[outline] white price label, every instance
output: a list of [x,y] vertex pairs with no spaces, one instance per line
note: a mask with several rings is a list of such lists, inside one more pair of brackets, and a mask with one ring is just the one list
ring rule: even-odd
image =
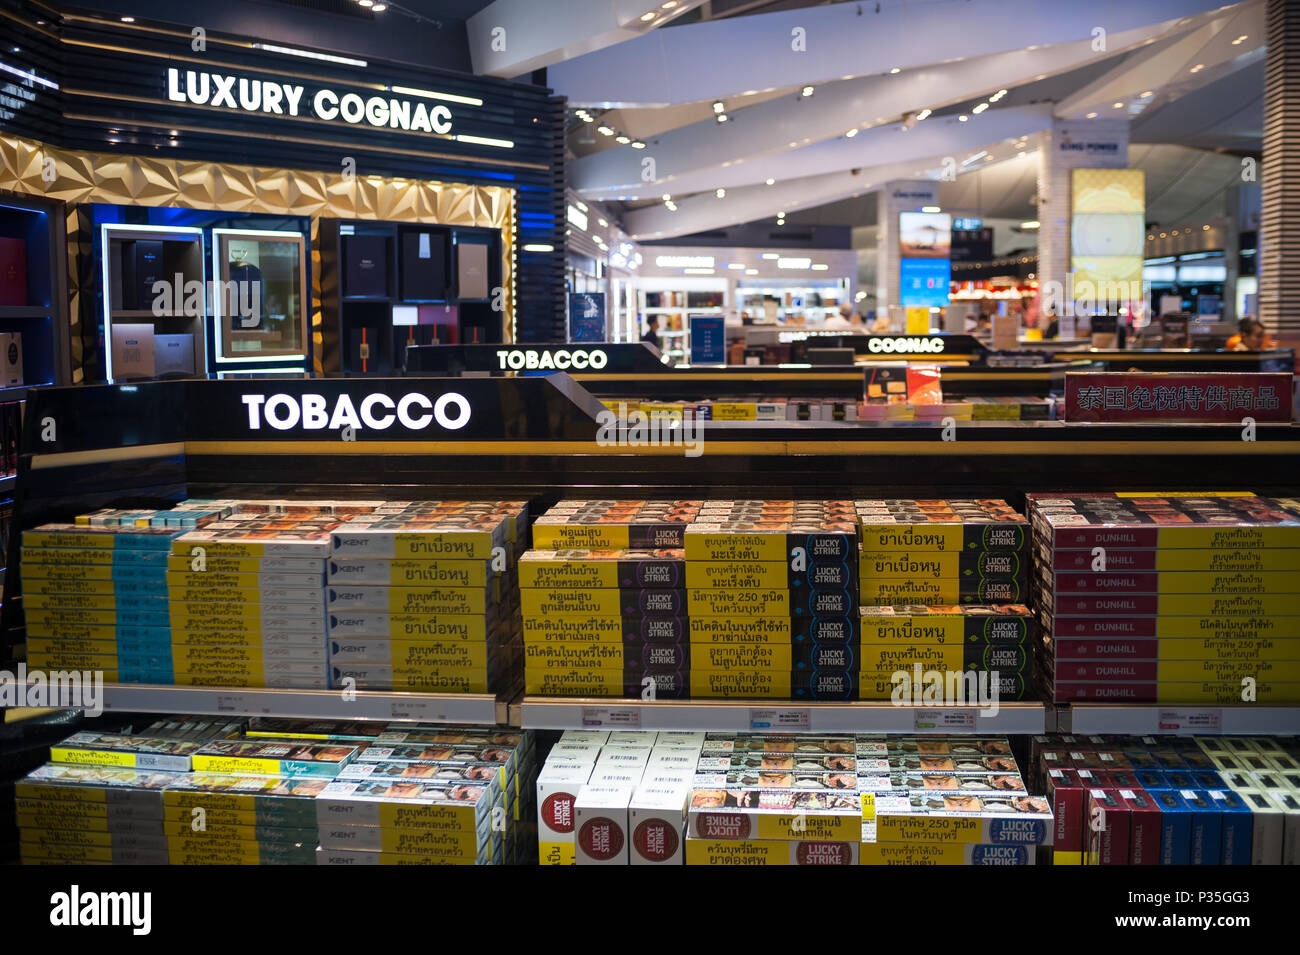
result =
[[1218,708],[1205,708],[1203,709],[1161,709],[1158,714],[1158,729],[1165,732],[1204,732],[1217,733],[1222,731],[1222,710]]
[[807,708],[750,708],[749,715],[750,730],[777,731],[807,731],[811,729],[811,711]]
[[249,708],[246,697],[242,694],[221,694],[216,697],[215,706],[218,713],[238,713],[245,712]]
[[449,722],[449,716],[440,708],[443,701],[414,698],[398,698],[391,701],[389,718],[397,720],[439,722]]
[[582,711],[582,727],[602,728],[606,727],[639,729],[641,725],[641,711],[639,707],[593,707],[583,706]]
[[963,708],[951,709],[922,707],[914,710],[914,731],[952,731],[973,730],[976,725],[976,711],[972,708]]

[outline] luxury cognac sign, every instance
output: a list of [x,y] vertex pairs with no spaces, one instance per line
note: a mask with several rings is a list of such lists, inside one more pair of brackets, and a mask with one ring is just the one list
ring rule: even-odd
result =
[[268,79],[256,79],[208,71],[181,70],[173,67],[167,70],[166,83],[167,97],[171,102],[223,108],[252,113],[304,117],[409,131],[448,134],[452,131],[452,112],[446,104],[430,105],[417,99],[386,95],[364,95],[354,92],[343,93],[324,87],[311,91],[303,85]]

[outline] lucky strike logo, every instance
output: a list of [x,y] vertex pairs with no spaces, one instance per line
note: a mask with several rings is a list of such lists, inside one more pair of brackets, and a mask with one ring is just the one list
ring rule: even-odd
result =
[[642,858],[652,862],[664,862],[673,857],[677,851],[679,843],[679,835],[675,829],[662,820],[649,819],[640,823],[633,832],[633,845]]
[[798,865],[805,866],[843,866],[852,864],[851,852],[847,844],[828,842],[800,842],[797,847],[796,852]]
[[578,842],[585,854],[596,861],[608,861],[616,857],[624,850],[624,838],[621,828],[611,819],[604,817],[596,817],[585,822],[578,833]]
[[751,827],[750,820],[746,815],[737,813],[705,813],[700,816],[699,827],[701,838],[746,838],[750,835]]
[[553,831],[561,833],[571,833],[574,828],[573,809],[574,795],[562,792],[547,796],[543,801],[541,808],[542,818]]

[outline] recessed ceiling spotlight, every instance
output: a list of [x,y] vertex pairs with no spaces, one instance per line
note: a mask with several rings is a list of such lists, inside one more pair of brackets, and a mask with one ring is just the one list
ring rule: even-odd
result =
[[127,23],[135,23],[135,18],[131,16],[124,16],[120,18],[120,22]]
[[646,143],[639,141],[633,141],[631,144],[632,147],[636,149],[642,149],[646,148]]
[[775,178],[769,178],[765,180],[765,185],[771,186],[775,184]]
[[1153,91],[1148,90],[1140,94],[1141,98],[1149,98],[1154,95]]
[[801,91],[801,95],[806,98],[813,96],[815,90],[813,86],[804,86]]
[[598,132],[605,136],[609,136],[614,135],[614,130],[610,127],[604,125],[598,126]]
[[722,113],[725,109],[725,104],[721,101],[715,101],[712,105],[713,111],[716,113]]
[[977,105],[972,111],[973,114],[979,114],[988,109],[990,105],[986,102]]
[[1245,41],[1248,37],[1248,35],[1242,34],[1232,41],[1232,45],[1238,45]]
[[718,113],[715,118],[717,123],[721,124],[729,121],[729,116],[725,113]]
[[625,135],[620,135],[616,137],[616,142],[623,144],[627,144],[631,141],[630,138]]
[[1097,112],[1093,111],[1086,114],[1086,119],[1093,119],[1099,116]]
[[969,117],[963,114],[958,116],[959,122],[967,122]]
[[657,14],[653,11],[643,14],[639,19],[644,22],[647,22],[654,19]]
[[898,67],[894,67],[889,70],[889,74],[898,74],[902,70]]
[[931,115],[932,111],[930,108],[925,108],[918,113],[916,117],[917,121],[921,121],[927,118]]
[[853,138],[858,134],[859,130],[856,128],[852,128],[847,130],[845,134],[846,138]]
[[1198,64],[1192,68],[1188,71],[1193,74],[1197,73],[1201,71],[1205,68],[1205,64]]
[[715,196],[720,199],[725,197],[726,193],[725,188],[718,188],[715,192]]

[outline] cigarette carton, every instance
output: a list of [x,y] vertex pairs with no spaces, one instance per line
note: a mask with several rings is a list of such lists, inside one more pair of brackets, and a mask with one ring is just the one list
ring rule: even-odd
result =
[[585,785],[573,803],[575,826],[575,857],[577,865],[627,865],[629,859],[628,841],[629,804],[636,787]]

